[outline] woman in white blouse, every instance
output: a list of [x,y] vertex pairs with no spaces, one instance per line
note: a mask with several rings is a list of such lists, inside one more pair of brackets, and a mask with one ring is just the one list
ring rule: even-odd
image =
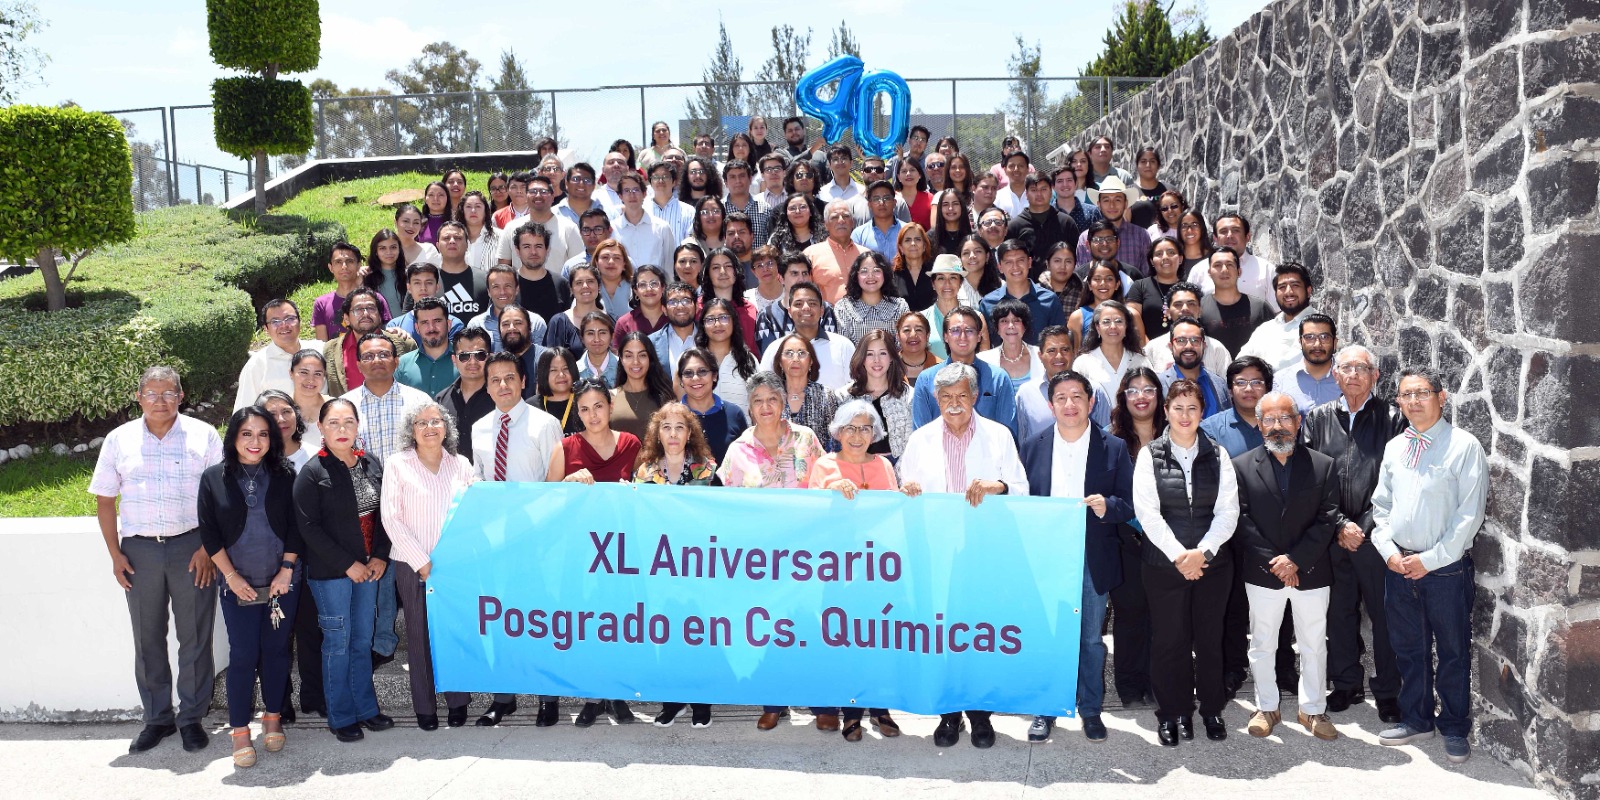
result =
[[1091,319],[1091,324],[1079,356],[1073,361],[1072,370],[1086,376],[1108,397],[1115,396],[1122,378],[1130,370],[1147,364],[1142,352],[1145,342],[1133,322],[1133,316],[1127,306],[1117,300],[1107,300],[1098,304]]
[[[396,588],[405,607],[411,695],[418,727],[426,731],[437,730],[438,722],[425,601],[426,582],[432,571],[431,552],[439,541],[445,516],[456,496],[476,479],[468,459],[457,453],[457,430],[442,406],[432,401],[417,405],[406,414],[400,431],[402,450],[386,460],[383,481],[381,516],[391,541],[391,559],[396,572]],[[467,720],[469,695],[463,692],[445,692],[449,727],[460,727]]]

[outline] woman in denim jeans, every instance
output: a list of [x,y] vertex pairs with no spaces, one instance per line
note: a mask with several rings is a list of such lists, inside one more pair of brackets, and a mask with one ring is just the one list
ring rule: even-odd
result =
[[296,477],[293,496],[304,545],[309,586],[319,611],[318,621],[323,633],[323,668],[329,727],[342,743],[362,740],[362,727],[378,732],[393,727],[393,720],[380,712],[373,685],[370,652],[375,628],[378,582],[387,568],[390,546],[380,515],[380,493],[383,480],[381,462],[356,447],[358,411],[352,402],[338,398],[324,403],[318,418],[324,446]]
[[245,406],[232,414],[223,441],[223,461],[205,470],[198,489],[198,528],[203,546],[224,580],[219,603],[227,629],[230,653],[227,682],[228,705],[235,767],[252,767],[257,759],[249,725],[254,709],[254,691],[258,673],[266,709],[262,718],[263,745],[268,752],[279,752],[285,744],[281,713],[287,701],[290,666],[289,647],[299,593],[293,591],[301,547],[291,493],[296,470],[284,456],[284,443],[276,422],[259,406]]

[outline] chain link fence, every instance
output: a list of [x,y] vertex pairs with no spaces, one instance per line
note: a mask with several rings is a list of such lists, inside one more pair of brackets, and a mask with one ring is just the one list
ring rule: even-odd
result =
[[246,170],[231,169],[176,159],[178,141],[191,142],[190,150],[209,157],[216,155],[210,105],[116,110],[105,112],[121,121],[129,143],[132,162],[132,192],[136,212],[182,204],[216,205],[227,202],[232,195],[253,188],[253,176]]

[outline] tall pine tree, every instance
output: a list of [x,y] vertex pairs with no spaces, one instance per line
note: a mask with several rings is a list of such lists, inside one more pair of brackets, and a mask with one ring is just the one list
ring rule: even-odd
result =
[[[696,98],[686,101],[686,116],[697,129],[690,134],[707,133],[719,141],[725,138],[721,119],[726,115],[743,115],[748,107],[747,87],[743,85],[742,64],[734,52],[724,23],[719,22],[719,42],[710,63],[703,72],[704,85]],[[711,85],[718,83],[728,85]]]
[[[1112,27],[1103,37],[1104,49],[1096,59],[1083,69],[1082,74],[1095,76],[1161,78],[1172,72],[1213,43],[1214,39],[1202,20],[1176,36],[1173,29],[1170,4],[1164,6],[1157,0],[1128,0]],[[1191,19],[1195,15],[1182,14]]]

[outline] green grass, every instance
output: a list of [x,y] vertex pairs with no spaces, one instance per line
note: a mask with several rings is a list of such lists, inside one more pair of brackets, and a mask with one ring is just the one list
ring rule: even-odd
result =
[[0,466],[0,517],[88,516],[95,514],[95,500],[86,490],[95,465],[97,450],[88,453],[57,456],[47,452],[19,461],[9,461]]
[[[410,172],[380,177],[362,179],[320,187],[302,193],[276,209],[272,213],[304,217],[309,220],[338,222],[346,229],[349,241],[365,251],[373,236],[381,229],[393,228],[394,212],[392,207],[377,205],[377,198],[389,192],[404,189],[422,190],[428,183],[439,179],[440,175]],[[467,171],[467,190],[477,190],[487,195],[488,173]],[[358,198],[356,203],[345,205],[343,197],[353,195]]]

